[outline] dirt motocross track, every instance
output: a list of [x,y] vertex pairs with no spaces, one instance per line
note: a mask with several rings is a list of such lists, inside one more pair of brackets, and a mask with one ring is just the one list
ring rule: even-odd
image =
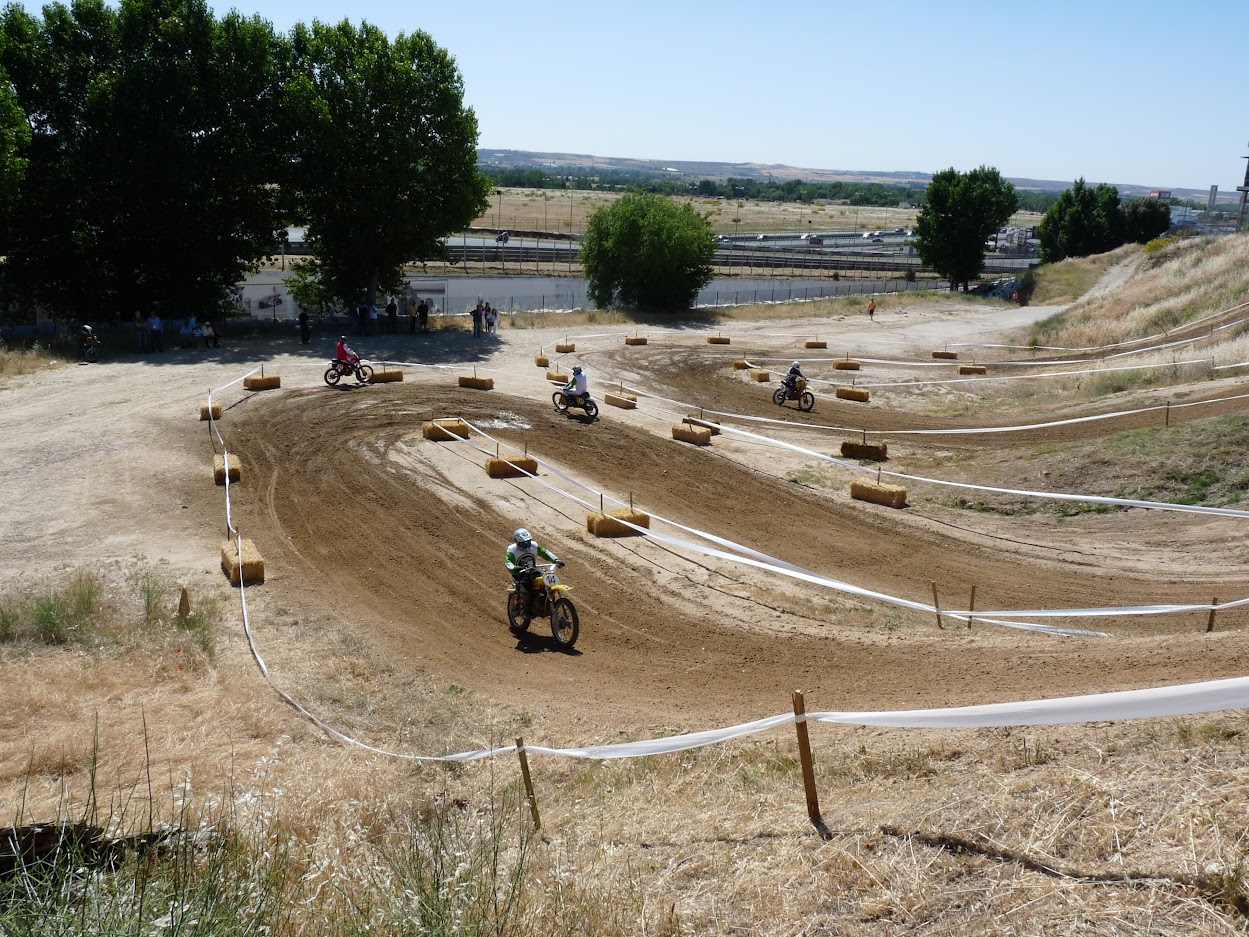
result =
[[[565,336],[517,329],[478,344],[461,332],[374,339],[364,354],[410,361],[472,362],[496,378],[493,392],[459,389],[454,369],[407,368],[403,383],[330,389],[320,382],[321,359],[290,354],[269,359],[284,388],[262,393],[224,390],[221,432],[242,463],[243,483],[232,487],[235,523],[265,555],[268,581],[256,594],[258,639],[264,652],[265,602],[308,611],[364,633],[387,650],[396,671],[424,672],[500,704],[603,728],[702,728],[784,711],[792,690],[802,688],[812,709],[904,709],[1089,693],[1243,674],[1246,612],[1222,611],[1216,634],[1205,634],[1206,613],[1045,622],[1107,631],[1110,638],[1062,638],[977,622],[973,627],[833,591],[644,538],[596,539],[584,527],[599,498],[558,473],[653,513],[865,589],[930,603],[935,581],[945,608],[964,608],[974,585],[977,609],[1046,609],[1225,600],[1245,595],[1249,572],[1240,519],[1133,510],[1070,517],[982,515],[941,505],[948,492],[917,485],[904,511],[849,500],[850,470],[832,469],[833,484],[811,484],[809,456],[725,433],[704,449],[671,440],[670,427],[690,409],[645,400],[631,412],[606,406],[595,423],[555,412],[534,354]],[[185,369],[136,360],[50,374],[4,395],[23,404],[27,421],[46,423],[41,442],[16,447],[30,458],[75,445],[71,427],[107,426],[91,457],[119,480],[93,519],[105,550],[143,549],[207,574],[215,568],[224,519],[222,491],[206,481],[213,447],[193,411],[205,388],[248,371],[262,352],[254,347],[212,362],[183,351]],[[732,348],[705,344],[705,330],[648,328],[648,346],[623,347],[624,329],[584,326],[564,364],[585,363],[600,403],[609,378],[696,406],[785,420],[787,424],[723,423],[834,455],[846,434],[808,428],[813,423],[873,428],[947,425],[939,416],[911,414],[881,392],[867,405],[836,401],[825,384],[811,415],[771,404],[771,386],[750,383],[729,365],[734,356],[813,357],[801,347],[811,322],[734,323]],[[506,628],[503,553],[511,530],[523,524],[563,559],[583,626],[574,654],[557,651],[537,621],[520,642]],[[991,341],[1020,321],[1020,311],[935,305],[889,321],[845,323],[835,342],[865,356],[923,359],[942,337]],[[496,442],[429,442],[420,437],[423,420],[462,416],[497,440],[551,463],[536,479],[490,480],[482,467]],[[1042,432],[971,435],[938,444],[990,452],[1044,440],[1053,446],[1111,431],[1105,424],[1078,424]],[[53,522],[22,562],[85,550],[93,534]],[[890,439],[893,470],[931,444]],[[32,401],[42,383],[46,407],[64,406],[69,435]],[[1236,384],[1211,381],[1198,389],[1206,397],[1233,395]],[[16,525],[5,524],[5,559],[18,556]],[[9,406],[0,420],[6,436],[24,416]],[[830,364],[805,368],[816,379],[836,379]],[[864,368],[877,380],[902,379],[898,370]],[[1031,413],[1002,422],[1043,422],[1055,414]],[[154,474],[170,497],[145,489]],[[57,495],[44,492],[39,502],[52,513]],[[686,537],[656,520],[655,530]]]

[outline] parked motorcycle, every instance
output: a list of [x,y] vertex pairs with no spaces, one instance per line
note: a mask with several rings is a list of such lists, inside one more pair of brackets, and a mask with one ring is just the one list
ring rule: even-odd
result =
[[561,412],[567,412],[570,407],[580,408],[590,420],[595,420],[598,415],[598,407],[588,392],[582,395],[571,393],[566,389],[561,389],[554,392],[552,399],[555,408]]
[[347,361],[335,359],[329,362],[329,367],[324,374],[324,380],[327,385],[332,386],[337,385],[342,377],[354,375],[358,383],[363,384],[371,383],[373,376],[373,368],[359,359],[352,361]]
[[815,401],[814,394],[806,389],[807,383],[806,378],[797,378],[792,386],[784,384],[777,388],[773,395],[773,402],[782,407],[787,400],[797,400],[798,408],[803,411],[809,411],[813,408]]
[[98,361],[100,354],[100,342],[98,337],[92,329],[88,326],[84,326],[81,336],[79,352],[81,359],[89,363],[93,363]]
[[579,634],[579,617],[573,604],[565,594],[572,588],[562,583],[556,571],[557,567],[564,565],[560,563],[538,564],[532,567],[533,577],[530,583],[528,604],[515,583],[510,586],[508,592],[507,614],[511,631],[518,636],[527,632],[533,618],[549,618],[552,635],[557,645],[565,649],[573,647]]

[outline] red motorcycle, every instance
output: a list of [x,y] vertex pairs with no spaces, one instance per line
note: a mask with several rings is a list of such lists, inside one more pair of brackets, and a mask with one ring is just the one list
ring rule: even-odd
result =
[[336,385],[342,377],[354,375],[358,383],[366,384],[371,382],[374,374],[373,368],[358,358],[350,360],[333,359],[324,374],[324,380],[327,385],[332,386]]

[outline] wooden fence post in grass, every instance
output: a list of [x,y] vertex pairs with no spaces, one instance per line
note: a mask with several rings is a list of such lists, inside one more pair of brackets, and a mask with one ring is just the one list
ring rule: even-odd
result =
[[517,754],[520,764],[523,781],[532,816],[534,831],[540,830],[541,822],[528,764],[523,737],[517,737],[515,741]]
[[805,704],[802,691],[796,690],[793,694],[793,706],[806,802],[810,820],[823,839],[831,839],[831,835],[821,817],[815,783],[813,764],[806,721]]
[[1169,429],[1169,420],[1171,403],[1168,399],[1166,402],[1165,414],[1164,427]]
[[185,620],[190,614],[190,601],[188,591],[186,587],[182,587],[181,590],[177,615],[179,619]]
[[1206,630],[1207,634],[1213,632],[1215,623],[1216,607],[1218,603],[1218,599],[1216,595],[1212,600]]
[[933,601],[936,617],[936,622],[939,629],[944,629],[938,598],[937,587],[935,581],[931,581],[930,583],[932,591]]

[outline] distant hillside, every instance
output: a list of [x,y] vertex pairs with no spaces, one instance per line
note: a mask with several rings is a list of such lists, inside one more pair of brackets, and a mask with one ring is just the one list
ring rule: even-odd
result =
[[[836,170],[796,167],[778,164],[738,163],[702,161],[666,161],[574,154],[478,148],[478,160],[481,165],[508,168],[538,168],[557,173],[561,170],[639,172],[664,176],[681,175],[699,178],[771,179],[780,182],[787,180],[861,182],[927,185],[932,174],[918,171]],[[1041,180],[1018,177],[1006,177],[1019,189],[1037,191],[1061,192],[1071,185],[1072,180]],[[1123,197],[1142,197],[1160,187],[1112,182]],[[1208,190],[1170,189],[1176,198],[1204,200]],[[1235,193],[1220,193],[1220,202],[1234,200]],[[1105,180],[1087,180],[1093,185]]]

